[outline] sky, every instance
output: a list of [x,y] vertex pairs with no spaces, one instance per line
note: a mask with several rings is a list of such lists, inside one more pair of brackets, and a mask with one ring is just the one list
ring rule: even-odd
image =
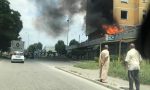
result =
[[[44,45],[43,46],[53,47],[56,44],[58,40],[63,40],[67,45],[67,32],[56,37],[53,37],[47,34],[46,32],[37,30],[37,29],[34,24],[35,20],[36,22],[36,17],[38,16],[38,12],[36,11],[38,11],[34,3],[31,2],[31,0],[7,0],[11,3],[10,4],[11,9],[13,9],[20,12],[21,16],[21,19],[23,23],[23,28],[20,33],[20,35],[23,41],[25,41],[25,48],[26,48],[30,45],[34,43],[40,42]],[[79,41],[79,35],[80,37],[80,42],[82,42],[86,40],[87,40],[87,36],[85,35],[85,31],[83,27],[84,22],[84,18],[85,14],[83,13],[78,13],[80,14],[76,14],[71,20],[73,20],[73,22],[70,26],[69,28],[69,32],[68,37],[69,37],[69,41],[73,39],[77,39],[75,40]],[[67,25],[67,21],[66,19],[66,23]]]

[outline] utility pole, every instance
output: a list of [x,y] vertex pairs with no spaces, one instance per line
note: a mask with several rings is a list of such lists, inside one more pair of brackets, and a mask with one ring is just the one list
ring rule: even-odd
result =
[[26,32],[27,37],[27,41],[26,48],[30,47],[29,46],[29,34],[30,33]]
[[28,34],[28,48],[29,46],[29,32]]
[[69,17],[67,21],[68,23],[68,27],[67,38],[67,46],[69,46],[68,41],[69,43],[69,30],[70,22]]
[[122,40],[120,40],[119,43],[119,54],[118,61],[122,60],[121,59],[121,46]]
[[38,38],[37,36],[38,40],[38,44],[39,42],[40,36],[40,32],[38,32]]
[[80,34],[79,36],[79,44],[80,42]]

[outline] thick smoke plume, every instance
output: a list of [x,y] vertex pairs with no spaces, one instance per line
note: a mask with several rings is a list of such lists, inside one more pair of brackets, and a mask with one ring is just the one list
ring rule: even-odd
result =
[[87,31],[93,32],[89,30],[98,30],[100,34],[101,33],[106,33],[104,29],[103,31],[102,25],[107,24],[114,24],[115,22],[113,19],[113,0],[86,0],[88,1],[87,4],[87,10],[86,21]]
[[[85,20],[86,22],[86,27],[87,31],[98,30],[100,34],[101,33],[106,33],[101,26],[104,24],[114,24],[115,22],[113,19],[113,0],[33,0],[35,3],[39,12],[39,18],[38,16],[35,24],[38,30],[39,29],[45,31],[49,34],[53,36],[57,36],[67,31],[67,20],[69,16],[70,20],[75,14],[87,11]],[[73,21],[69,22],[72,23],[72,22]]]
[[[86,0],[33,0],[37,7],[37,9],[39,13],[39,15],[36,20],[35,25],[37,28],[37,29],[45,31],[52,36],[57,36],[66,31],[67,31],[67,19],[69,18],[71,19],[75,14],[80,13],[85,11],[86,5]],[[71,24],[71,21],[70,22]]]

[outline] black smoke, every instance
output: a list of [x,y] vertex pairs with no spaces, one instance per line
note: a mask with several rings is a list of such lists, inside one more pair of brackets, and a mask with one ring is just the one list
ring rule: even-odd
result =
[[[34,23],[37,28],[37,29],[45,31],[52,36],[57,36],[63,33],[64,32],[66,32],[67,28],[67,21],[68,17],[70,20],[75,14],[80,13],[85,11],[86,4],[86,0],[32,0],[35,4],[39,13],[39,16],[37,18],[35,23]],[[69,22],[72,23],[72,22],[73,21]]]
[[[86,15],[85,22],[86,20],[87,31],[90,30],[99,30],[100,33],[105,33],[101,26],[104,24],[112,24],[116,21],[113,20],[113,0],[33,0],[35,3],[39,12],[39,17],[37,17],[35,24],[35,25],[37,28],[38,29],[45,31],[49,34],[53,36],[57,36],[67,31],[67,19],[69,16],[70,20],[74,15],[78,13],[85,12],[86,10]],[[87,28],[90,27],[90,29]],[[70,23],[72,23],[71,21]]]
[[86,22],[87,30],[98,30],[100,34],[101,33],[107,33],[103,30],[102,25],[105,24],[114,24],[115,22],[115,20],[113,18],[113,0],[86,0],[88,1],[87,4],[87,9]]

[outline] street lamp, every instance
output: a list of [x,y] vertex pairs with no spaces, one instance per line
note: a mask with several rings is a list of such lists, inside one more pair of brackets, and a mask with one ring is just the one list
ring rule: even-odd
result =
[[69,30],[70,20],[68,18],[67,23],[68,21],[68,27],[67,38],[67,46],[69,46],[68,42],[69,36]]

